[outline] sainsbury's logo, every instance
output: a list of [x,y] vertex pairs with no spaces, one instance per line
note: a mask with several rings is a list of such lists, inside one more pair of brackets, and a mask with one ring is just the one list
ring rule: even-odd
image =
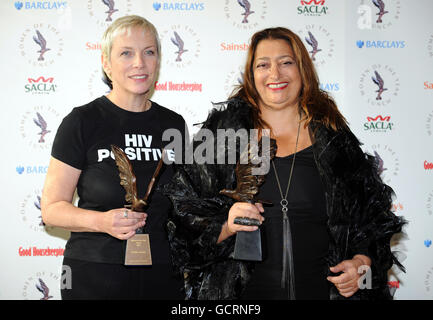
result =
[[246,42],[237,44],[235,43],[230,43],[222,42],[220,45],[220,50],[223,51],[247,51],[249,47],[249,46]]
[[102,48],[100,43],[96,42],[97,43],[90,42],[86,42],[85,47],[86,45],[86,50],[101,50],[101,48]]

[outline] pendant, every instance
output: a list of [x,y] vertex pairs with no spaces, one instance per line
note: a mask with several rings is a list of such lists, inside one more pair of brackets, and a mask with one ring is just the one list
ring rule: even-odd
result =
[[289,202],[285,199],[282,199],[280,202],[281,207],[282,205],[282,210],[284,217],[284,219],[287,219],[288,203]]

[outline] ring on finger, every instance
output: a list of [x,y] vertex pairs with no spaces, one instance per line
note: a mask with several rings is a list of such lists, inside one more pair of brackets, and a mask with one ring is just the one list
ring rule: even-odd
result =
[[123,214],[123,217],[127,219],[128,217],[128,212],[126,209]]

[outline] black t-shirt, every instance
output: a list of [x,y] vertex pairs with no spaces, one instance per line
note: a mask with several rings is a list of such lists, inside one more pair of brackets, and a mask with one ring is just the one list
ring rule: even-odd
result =
[[[111,144],[117,145],[126,153],[132,164],[137,180],[138,197],[143,197],[161,156],[161,149],[170,142],[162,142],[163,131],[170,128],[178,129],[184,136],[185,130],[185,121],[180,115],[153,102],[150,109],[144,112],[132,112],[122,109],[114,104],[104,95],[86,105],[75,108],[63,120],[58,130],[53,144],[52,153],[53,157],[82,171],[77,186],[77,193],[79,197],[78,207],[98,211],[106,211],[117,208],[122,208],[126,205],[124,188],[120,184],[118,169],[114,159],[111,155]],[[169,181],[173,173],[172,165],[164,164],[150,198],[150,204],[146,211],[148,215],[145,230],[150,236],[152,259],[153,264],[169,264],[169,252],[165,224],[171,206],[169,200],[157,191],[156,187]],[[119,240],[105,233],[83,232],[72,232],[65,249],[65,257],[95,262],[112,263],[124,263],[125,241]]]
[[[329,300],[329,284],[326,279],[328,266],[326,258],[328,254],[329,244],[329,238],[327,226],[328,217],[326,211],[326,203],[324,191],[314,158],[312,146],[297,152],[288,198],[288,215],[291,228],[295,283],[295,298],[301,300]],[[273,202],[273,206],[264,206],[264,222],[260,228],[262,237],[263,261],[256,264],[252,277],[243,295],[242,299],[287,299],[288,294],[286,289],[281,288],[283,241],[283,216],[280,203],[281,197],[272,165],[258,194],[258,198]],[[274,161],[280,182],[283,194],[285,194],[293,159],[293,155],[285,157],[275,157]]]

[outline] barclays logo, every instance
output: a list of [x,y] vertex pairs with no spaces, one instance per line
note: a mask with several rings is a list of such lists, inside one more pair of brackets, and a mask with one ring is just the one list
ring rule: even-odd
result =
[[158,2],[154,2],[152,6],[155,11],[163,10],[164,11],[202,11],[205,9],[204,4],[205,3],[199,2],[188,3],[184,2],[163,2],[165,3]]
[[49,10],[66,9],[67,5],[67,1],[25,1],[27,2],[16,1],[14,4],[15,8],[18,10],[24,9],[29,10]]
[[321,90],[329,92],[336,92],[340,90],[340,84],[338,83],[320,83],[319,86]]
[[387,49],[402,49],[406,47],[406,42],[404,41],[391,41],[387,40],[381,41],[369,41],[358,40],[356,43],[357,47],[361,49],[365,46],[365,48]]
[[17,10],[21,10],[23,6],[23,3],[21,2],[15,2],[14,5]]
[[432,242],[432,240],[428,239],[424,241],[424,244],[427,248],[431,246]]
[[153,3],[153,7],[157,12],[161,7],[161,3]]
[[20,175],[24,174],[22,173],[31,174],[46,174],[48,169],[48,166],[27,166],[25,167],[21,165],[20,165],[16,167],[16,172]]

